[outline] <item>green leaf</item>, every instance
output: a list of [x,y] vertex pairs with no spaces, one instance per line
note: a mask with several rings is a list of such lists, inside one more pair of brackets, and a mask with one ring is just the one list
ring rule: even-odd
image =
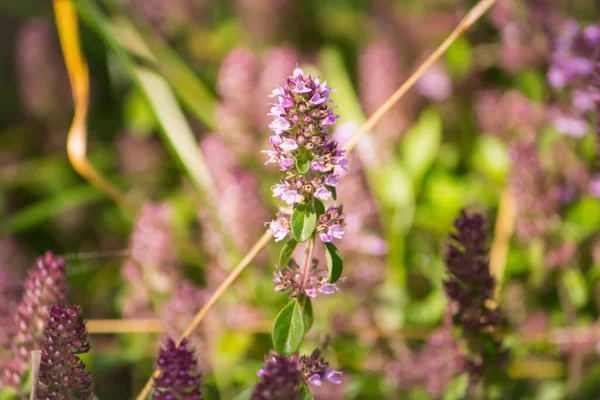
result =
[[7,387],[0,390],[0,400],[16,400],[20,398],[18,394],[16,389],[11,387]]
[[300,174],[305,174],[310,170],[310,166],[312,159],[310,153],[304,148],[302,146],[299,150],[298,155],[296,158],[296,168]]
[[291,223],[291,229],[293,237],[297,242],[305,242],[311,237],[316,227],[317,215],[313,204],[304,202],[297,205],[292,214]]
[[330,96],[336,103],[340,111],[340,122],[350,121],[361,125],[366,119],[356,92],[352,83],[352,79],[346,66],[342,52],[338,48],[332,47],[328,47],[321,50],[320,57],[320,64],[323,69],[323,75],[328,77],[328,81],[331,86],[336,88],[336,91]]
[[341,255],[339,251],[333,243],[329,242],[324,244],[326,252],[326,259],[330,277],[329,280],[330,283],[335,283],[340,277],[343,271],[343,261]]
[[253,397],[252,396],[254,389],[254,387],[249,387],[251,388],[247,388],[236,396],[235,399],[236,400],[249,400]]
[[569,268],[563,272],[561,278],[570,299],[576,309],[579,309],[583,307],[587,304],[589,296],[588,290],[585,279],[580,270],[571,268]]
[[63,189],[55,195],[23,208],[0,223],[0,234],[16,233],[21,232],[48,220],[63,212],[104,200],[105,196],[94,187],[87,185],[83,185],[72,188]]
[[284,307],[275,319],[272,334],[273,345],[275,350],[280,354],[288,357],[298,350],[304,336],[304,324],[301,306],[297,301],[292,300]]
[[307,384],[303,384],[300,389],[301,399],[302,400],[314,400],[314,398]]
[[287,242],[286,242],[281,250],[279,258],[279,264],[282,269],[283,269],[288,266],[289,263],[293,253],[297,245],[297,242],[293,239],[291,239]]
[[464,77],[468,72],[472,65],[472,55],[471,46],[469,42],[466,38],[462,37],[456,40],[448,49],[446,52],[446,64],[451,75],[452,75],[458,78]]
[[327,186],[327,187],[330,191],[332,195],[333,200],[337,200],[337,192],[335,187],[333,186]]
[[318,199],[314,199],[316,214],[317,212],[317,218],[325,212],[325,207],[324,203],[320,200]]
[[413,187],[418,188],[424,175],[434,162],[438,154],[442,139],[442,124],[441,117],[434,110],[425,110],[419,117],[417,123],[410,128],[405,134],[401,143],[401,159],[406,170],[413,180]]
[[[101,38],[117,59],[125,72],[147,103],[155,118],[162,134],[170,149],[187,173],[192,183],[197,189],[204,206],[211,210],[210,215],[228,250],[227,255],[235,259],[237,251],[227,230],[215,211],[215,204],[219,204],[211,172],[207,166],[191,127],[187,121],[165,76],[181,78],[184,74],[188,79],[191,74],[181,68],[183,64],[176,66],[180,69],[174,72],[170,70],[157,73],[156,68],[161,69],[163,58],[162,51],[167,51],[166,46],[155,43],[151,46],[147,41],[150,36],[140,34],[130,22],[123,18],[108,19],[96,3],[90,0],[76,0],[76,4],[79,15]],[[215,126],[208,119],[213,117],[212,109],[208,105],[204,106],[196,102],[197,110],[203,114],[208,126]],[[193,101],[194,96],[201,96],[201,86],[197,81],[196,90],[185,95],[180,93],[181,98],[187,99],[186,104],[190,105]],[[191,87],[190,81],[176,83],[176,87]],[[212,105],[217,103],[213,100]]]
[[306,296],[303,296],[302,300],[303,308],[303,319],[305,331],[305,333],[309,331],[313,325],[313,321],[314,317],[313,312],[312,302],[310,298]]
[[446,389],[446,392],[444,396],[444,400],[458,400],[463,399],[465,395],[468,388],[469,381],[469,377],[467,373],[464,373],[453,379],[450,383]]

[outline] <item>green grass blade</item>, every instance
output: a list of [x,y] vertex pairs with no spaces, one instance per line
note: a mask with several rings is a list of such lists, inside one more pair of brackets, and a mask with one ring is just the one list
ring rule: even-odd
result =
[[233,248],[231,239],[218,216],[216,209],[217,201],[212,177],[192,131],[166,79],[148,64],[156,63],[156,59],[142,37],[129,22],[123,19],[117,19],[113,23],[104,16],[95,3],[89,0],[76,0],[77,9],[82,18],[101,38],[116,57],[133,83],[146,100],[158,122],[164,138],[197,189],[204,205],[210,210],[210,214],[217,229],[220,233],[227,249],[227,254],[234,259],[238,252]]

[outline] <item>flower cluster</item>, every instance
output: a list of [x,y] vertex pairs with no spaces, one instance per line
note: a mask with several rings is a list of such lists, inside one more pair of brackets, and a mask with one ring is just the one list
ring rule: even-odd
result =
[[597,103],[600,99],[600,93],[597,88],[592,85],[591,79],[596,63],[597,48],[600,43],[600,25],[590,25],[582,29],[575,21],[568,22],[556,40],[551,58],[551,65],[548,71],[547,78],[551,87],[558,89],[567,88],[571,89],[571,95],[570,104],[566,107],[555,107],[551,112],[555,126],[560,132],[577,138],[581,137],[588,131],[589,125],[586,119],[586,113],[595,109]]
[[[275,288],[275,292],[280,292],[292,289],[290,297],[296,299],[303,293],[310,298],[315,298],[318,293],[327,295],[341,291],[335,283],[329,283],[329,275],[327,271],[323,270],[319,270],[316,260],[313,260],[312,266],[305,281],[303,279],[301,269],[294,260],[290,260],[289,266],[282,271],[280,266],[276,266],[273,282]],[[343,281],[345,278],[341,278],[337,281]]]
[[309,356],[303,356],[299,358],[296,356],[286,357],[278,354],[273,350],[265,358],[265,363],[263,367],[257,374],[261,380],[256,386],[251,398],[253,400],[259,400],[300,399],[300,390],[301,386],[307,383],[317,386],[321,386],[323,378],[334,384],[341,384],[340,377],[341,373],[330,367],[317,349]]
[[63,259],[55,256],[49,252],[37,259],[34,266],[29,270],[24,286],[25,291],[14,317],[14,324],[16,331],[12,346],[14,359],[7,362],[3,375],[3,381],[6,385],[16,387],[20,386],[22,374],[29,366],[30,352],[39,347],[44,325],[50,314],[50,307],[64,302],[67,293],[66,272],[66,265]]
[[321,241],[325,243],[330,242],[334,239],[343,239],[345,222],[344,214],[342,214],[342,205],[330,207],[326,212],[319,216],[317,228],[317,232]]
[[450,277],[444,283],[445,292],[451,301],[449,310],[455,325],[460,326],[470,354],[465,361],[465,369],[470,373],[472,380],[477,380],[488,368],[499,365],[505,359],[506,353],[501,344],[492,334],[501,323],[502,315],[499,308],[494,306],[495,278],[490,274],[487,245],[487,237],[484,218],[479,214],[468,215],[463,209],[460,217],[455,220],[454,224],[456,231],[450,235],[450,243],[446,248],[445,261]]
[[41,343],[41,359],[36,396],[38,400],[63,399],[75,399],[90,400],[94,398],[93,389],[93,382],[90,374],[85,371],[85,364],[79,359],[77,355],[89,352],[90,346],[88,339],[86,324],[81,315],[81,308],[77,306],[69,306],[55,305],[50,310],[50,316],[44,327],[44,336]]
[[129,249],[132,256],[125,262],[121,270],[123,278],[129,283],[131,287],[124,300],[123,312],[124,316],[139,318],[143,316],[149,317],[153,315],[152,306],[152,296],[157,294],[165,294],[171,292],[177,285],[179,278],[177,270],[174,266],[173,235],[170,223],[173,209],[166,203],[160,204],[148,203],[143,206],[137,219],[130,237]]
[[197,363],[194,350],[187,350],[188,340],[184,338],[178,346],[170,337],[165,344],[165,348],[160,348],[157,365],[160,370],[160,375],[154,379],[154,391],[152,395],[152,400],[202,400],[203,397],[200,391],[201,376],[197,371]]
[[[331,138],[328,129],[338,119],[330,106],[329,94],[331,90],[324,82],[305,74],[300,68],[296,68],[291,76],[287,78],[284,86],[278,86],[270,97],[278,97],[278,102],[274,103],[270,113],[274,120],[268,126],[275,134],[269,138],[274,150],[265,151],[269,156],[267,163],[276,165],[284,174],[281,182],[272,187],[274,195],[289,205],[293,205],[304,202],[310,203],[315,199],[325,201],[335,196],[335,188],[339,183],[338,177],[347,170],[348,163],[343,150],[338,150],[336,141]],[[325,225],[322,228],[326,235],[319,235],[323,238],[342,238],[344,225],[343,216],[337,215],[335,219],[322,220]],[[277,220],[270,222],[270,232],[279,240],[284,239],[289,232],[288,218],[285,213],[279,213]],[[330,227],[333,235],[328,234]]]

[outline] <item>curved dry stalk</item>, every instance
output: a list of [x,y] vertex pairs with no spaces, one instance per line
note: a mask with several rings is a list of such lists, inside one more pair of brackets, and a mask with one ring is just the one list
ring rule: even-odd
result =
[[[449,36],[432,54],[382,106],[366,121],[346,144],[343,149],[350,152],[356,145],[361,136],[370,131],[375,124],[389,111],[416,82],[421,75],[443,54],[454,41],[476,21],[494,4],[496,0],[480,0],[467,14]],[[199,312],[183,334],[182,338],[192,333],[202,321],[209,311],[260,251],[265,247],[272,235],[267,231],[219,287]],[[144,400],[151,391],[153,380],[160,372],[155,371],[135,400]]]
[[509,187],[505,188],[499,203],[498,212],[496,219],[493,239],[490,252],[490,272],[496,281],[495,296],[495,300],[497,303],[503,282],[505,266],[511,237],[513,233],[516,219],[516,204]]
[[67,152],[69,160],[76,171],[86,180],[121,206],[134,214],[137,209],[126,198],[125,194],[118,188],[109,182],[91,165],[86,156],[87,144],[87,132],[86,123],[89,106],[89,73],[87,64],[81,53],[79,39],[79,34],[75,8],[71,0],[54,0],[54,10],[60,43],[71,86],[75,107],[75,112],[68,135],[67,144]]

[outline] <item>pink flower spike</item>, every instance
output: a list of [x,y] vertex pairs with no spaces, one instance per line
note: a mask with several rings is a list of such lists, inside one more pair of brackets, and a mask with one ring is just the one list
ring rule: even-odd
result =
[[319,374],[314,374],[307,379],[308,383],[309,383],[315,386],[321,386],[322,384],[321,378],[320,378]]
[[331,382],[332,383],[337,384],[341,384],[340,375],[341,377],[342,373],[333,369],[334,368],[327,368],[325,372],[325,378]]
[[265,376],[266,375],[266,371],[264,369],[260,369],[257,373],[257,376],[261,378]]

